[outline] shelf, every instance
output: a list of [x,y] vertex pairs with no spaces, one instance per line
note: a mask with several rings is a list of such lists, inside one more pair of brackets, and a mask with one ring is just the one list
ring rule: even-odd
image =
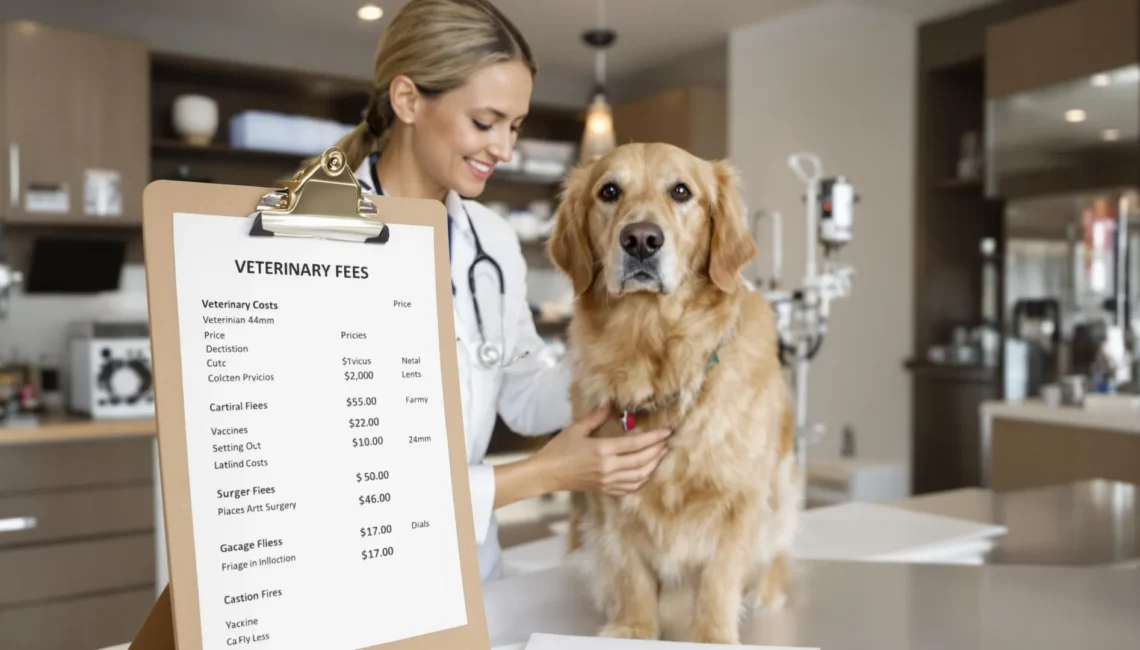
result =
[[971,382],[988,383],[997,380],[997,368],[978,365],[938,364],[923,360],[911,360],[905,363],[906,369],[918,376],[941,379]]
[[237,148],[224,144],[212,144],[201,146],[187,144],[177,140],[167,139],[154,139],[151,146],[152,152],[157,155],[203,159],[220,159],[259,162],[284,163],[295,164],[308,157],[306,155],[249,149]]
[[931,186],[935,189],[944,190],[975,189],[980,189],[984,186],[982,179],[967,179],[949,178],[937,181]]
[[236,90],[245,93],[280,95],[324,100],[357,96],[364,103],[372,93],[373,88],[369,78],[356,78],[300,71],[293,67],[261,66],[235,62],[230,60],[188,56],[155,52],[151,58],[152,78],[156,84],[203,86],[215,89]]
[[[202,146],[186,144],[176,139],[152,139],[151,149],[154,156],[207,160],[219,160],[296,166],[311,155],[287,153],[232,147],[223,143],[214,143]],[[563,177],[539,176],[530,175],[514,170],[496,170],[490,179],[489,183],[521,184],[554,187],[562,183]]]
[[490,178],[490,182],[497,182],[527,184],[550,186],[556,186],[562,183],[564,177],[539,176],[529,175],[519,171],[511,170],[496,170]]

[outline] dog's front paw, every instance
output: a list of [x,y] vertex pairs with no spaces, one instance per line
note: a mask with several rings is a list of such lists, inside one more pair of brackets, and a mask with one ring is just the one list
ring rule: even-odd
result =
[[778,611],[785,609],[789,601],[788,593],[785,589],[762,588],[746,594],[744,599],[745,611],[767,611],[771,612]]
[[745,597],[746,607],[755,610],[780,611],[788,605],[791,586],[791,580],[789,562],[785,557],[780,557],[764,571],[760,573],[748,588]]
[[770,611],[779,611],[784,609],[788,602],[788,596],[786,591],[782,590],[765,590],[760,599],[760,604],[763,609]]
[[656,640],[658,635],[657,631],[649,626],[635,626],[616,624],[611,623],[603,627],[597,636],[601,637],[631,639]]
[[697,643],[710,644],[735,645],[739,645],[740,643],[738,630],[734,628],[721,630],[713,629],[698,629],[697,633],[693,641]]

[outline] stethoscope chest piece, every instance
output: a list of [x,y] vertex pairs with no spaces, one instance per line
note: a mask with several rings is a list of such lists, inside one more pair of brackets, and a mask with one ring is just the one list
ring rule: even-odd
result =
[[503,355],[501,346],[495,343],[489,342],[481,342],[477,349],[477,354],[480,364],[485,368],[491,368],[497,366],[502,360]]

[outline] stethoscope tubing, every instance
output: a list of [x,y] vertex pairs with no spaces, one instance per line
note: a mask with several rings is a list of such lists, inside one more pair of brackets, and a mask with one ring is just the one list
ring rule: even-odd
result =
[[[497,275],[501,300],[500,304],[501,320],[505,320],[505,278],[499,263],[492,257],[486,253],[468,211],[464,207],[464,214],[474,239],[476,254],[468,270],[468,280],[477,328],[482,342],[479,347],[481,352],[476,355],[483,366],[488,369],[496,363],[485,360],[482,351],[486,349],[491,345],[486,336],[476,291],[475,276],[476,267],[482,262],[489,262]],[[383,191],[375,172],[375,160],[371,160],[369,170],[377,195],[383,195]],[[449,214],[449,248],[450,250],[451,227]],[[504,351],[500,351],[498,360],[502,362],[502,355]],[[505,322],[501,322],[501,326],[505,328]],[[452,288],[454,294],[454,282]]]
[[479,238],[468,213],[466,216],[474,239],[476,254],[468,270],[469,289],[471,293],[476,322],[481,338],[487,341],[477,297],[475,281],[475,271],[477,266],[481,261],[490,263],[498,277],[498,282],[502,304],[505,304],[505,286],[504,275],[498,262],[484,251]]

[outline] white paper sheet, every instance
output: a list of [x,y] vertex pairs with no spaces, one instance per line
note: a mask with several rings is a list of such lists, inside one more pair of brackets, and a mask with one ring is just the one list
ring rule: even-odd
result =
[[796,539],[794,554],[797,559],[936,562],[939,557],[956,558],[968,551],[984,553],[988,548],[979,545],[1009,532],[1004,526],[912,511],[875,503],[854,502],[807,511]]
[[176,281],[194,541],[204,650],[244,646],[294,650],[355,650],[467,624],[443,403],[433,231],[428,227],[391,224],[391,244],[377,245],[305,238],[249,237],[250,220],[178,213],[174,215]]
[[[524,650],[708,650],[715,648],[728,647],[719,645],[660,641],[617,639],[594,637],[559,635],[536,633],[531,636]],[[731,647],[743,650],[810,650],[805,648],[774,646],[736,645]]]
[[[881,504],[857,502],[808,510],[803,514],[792,552],[797,559],[859,561],[889,561],[978,564],[999,538],[1007,533],[1007,527],[912,511]],[[506,549],[503,555],[504,573],[509,576],[522,575],[561,566],[567,559],[568,543],[565,531],[559,530],[556,535]]]

